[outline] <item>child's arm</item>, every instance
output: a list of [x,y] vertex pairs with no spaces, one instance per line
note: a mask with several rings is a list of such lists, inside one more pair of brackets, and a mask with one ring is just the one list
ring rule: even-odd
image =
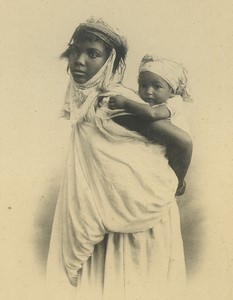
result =
[[190,136],[184,131],[172,124],[167,120],[161,120],[153,122],[147,122],[136,116],[125,116],[115,117],[113,120],[120,125],[126,127],[127,129],[136,131],[154,141],[159,141],[167,146],[167,150],[169,162],[170,166],[172,167],[178,178],[179,183],[178,188],[182,186],[184,182],[184,179],[191,161],[193,145]]
[[108,103],[108,107],[111,109],[124,109],[128,112],[136,115],[145,120],[150,121],[155,121],[168,118],[170,117],[170,113],[166,105],[161,105],[156,107],[152,107],[149,105],[141,103],[136,102],[132,100],[126,98],[120,95],[116,95],[116,96],[110,98]]

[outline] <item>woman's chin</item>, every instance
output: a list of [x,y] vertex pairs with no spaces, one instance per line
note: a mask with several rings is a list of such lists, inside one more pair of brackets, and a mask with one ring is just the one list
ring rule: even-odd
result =
[[78,84],[85,84],[88,80],[88,78],[84,75],[78,75],[72,74],[73,80]]

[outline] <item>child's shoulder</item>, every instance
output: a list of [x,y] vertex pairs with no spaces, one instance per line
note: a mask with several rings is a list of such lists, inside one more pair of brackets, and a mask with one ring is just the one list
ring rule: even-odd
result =
[[174,96],[165,101],[165,103],[171,103],[169,102],[178,103],[183,103],[183,100],[181,96],[179,95],[174,95]]
[[165,101],[165,105],[174,107],[175,108],[179,108],[183,107],[183,100],[181,96],[180,95],[176,95],[172,97]]
[[171,115],[177,114],[179,112],[183,111],[183,100],[181,96],[177,95],[174,95],[176,96],[172,97],[165,101],[165,104],[167,108],[168,108],[171,113]]

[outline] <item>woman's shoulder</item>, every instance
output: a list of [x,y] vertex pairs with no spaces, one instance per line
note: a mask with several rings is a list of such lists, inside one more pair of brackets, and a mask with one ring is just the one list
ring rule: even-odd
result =
[[115,83],[117,84],[113,84],[109,85],[109,90],[114,91],[123,92],[127,92],[132,93],[137,95],[136,91],[134,91],[134,90],[130,88],[125,86],[124,84],[120,83]]
[[125,86],[125,85],[119,83],[110,86],[109,89],[110,92],[116,95],[116,94],[121,95],[125,97],[135,101],[140,102],[142,101],[139,96],[137,92],[134,90]]

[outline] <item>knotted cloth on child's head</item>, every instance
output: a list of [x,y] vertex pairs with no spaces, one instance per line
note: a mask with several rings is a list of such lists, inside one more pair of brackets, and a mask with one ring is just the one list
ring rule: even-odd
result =
[[149,55],[147,54],[142,58],[141,63],[139,69],[139,73],[146,71],[149,71],[158,75],[162,78],[172,87],[174,94],[179,95],[184,99],[182,100],[187,100],[191,99],[187,91],[187,76],[185,68],[182,65],[175,62],[169,59],[163,58],[153,55]]

